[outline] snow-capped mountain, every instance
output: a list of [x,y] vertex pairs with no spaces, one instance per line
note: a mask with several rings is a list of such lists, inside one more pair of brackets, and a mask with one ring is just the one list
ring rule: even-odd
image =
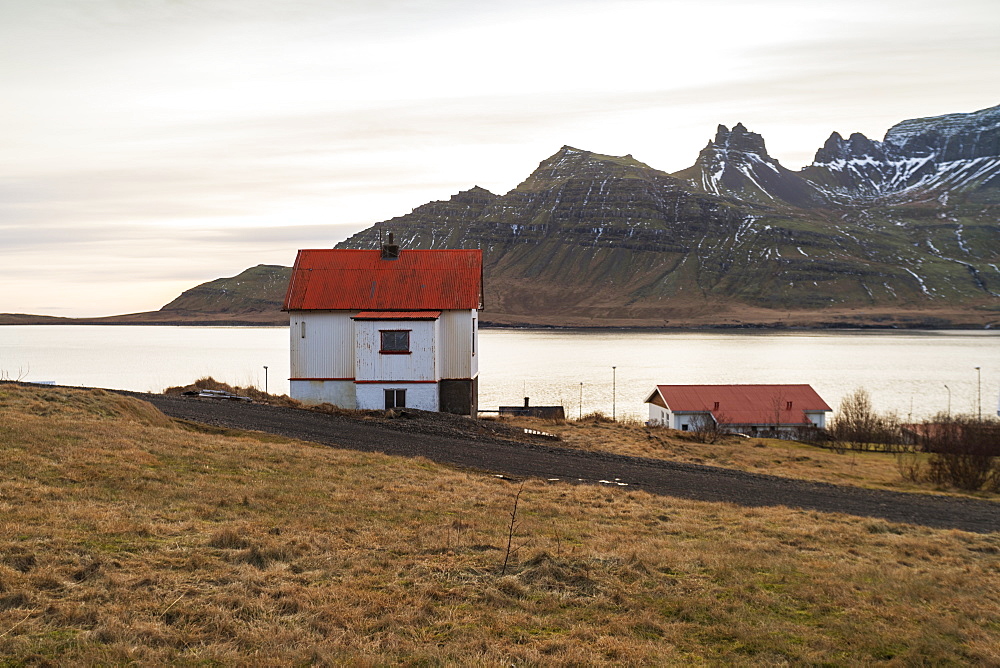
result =
[[[482,319],[496,323],[565,326],[764,326],[1000,327],[1000,106],[978,112],[904,121],[891,128],[881,142],[856,133],[845,139],[834,132],[807,168],[792,172],[768,155],[763,138],[739,124],[730,129],[722,125],[691,168],[671,175],[627,156],[610,156],[565,146],[544,161],[517,187],[500,196],[477,186],[370,227],[338,245],[343,248],[374,248],[379,244],[379,230],[392,231],[403,248],[479,248],[483,250],[486,306]],[[201,286],[165,308],[212,308],[229,314],[260,305],[235,303],[230,280]],[[264,273],[255,273],[263,291]]]
[[673,175],[686,180],[706,193],[762,203],[786,202],[799,206],[815,206],[824,201],[817,194],[814,187],[798,174],[785,168],[767,153],[763,137],[747,129],[739,122],[731,131],[724,125],[719,125],[715,137],[700,153],[695,165]]
[[799,172],[788,171],[767,154],[762,137],[739,124],[731,131],[720,125],[714,141],[710,141],[692,167],[674,175],[688,180],[705,192],[755,202],[783,202],[801,207],[853,204],[897,203],[928,197],[945,197],[953,191],[973,190],[983,186],[997,186],[1000,175],[1000,106],[975,112],[908,120],[891,127],[882,141],[872,140],[857,132],[846,139],[834,132],[815,156],[814,162]]
[[803,170],[803,176],[830,200],[841,203],[878,200],[897,203],[926,196],[946,197],[950,192],[973,190],[983,186],[1000,186],[1000,106],[966,114],[955,114],[904,121],[890,128],[882,142],[870,140],[859,133],[844,141],[836,132],[817,153],[813,164]]

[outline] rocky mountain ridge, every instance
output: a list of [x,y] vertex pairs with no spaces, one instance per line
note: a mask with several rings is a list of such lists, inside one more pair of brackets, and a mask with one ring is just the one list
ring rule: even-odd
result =
[[477,187],[445,201],[431,203],[354,235],[337,247],[375,248],[379,229],[395,232],[405,248],[482,247],[487,287],[486,320],[512,324],[748,326],[766,324],[934,326],[994,324],[1000,313],[1000,106],[974,113],[905,121],[893,127],[881,143],[856,134],[845,140],[834,132],[809,167],[795,173],[767,154],[764,138],[741,125],[721,126],[691,168],[668,175],[628,156],[606,156],[565,145],[508,194],[496,195]]
[[[669,174],[627,156],[608,156],[564,145],[517,186],[502,196],[476,186],[373,226],[336,245],[341,248],[376,248],[381,232],[393,231],[402,248],[477,248],[483,249],[486,309],[482,321],[508,325],[562,326],[727,327],[769,326],[1000,327],[1000,106],[969,113],[908,120],[891,127],[881,142],[855,132],[846,139],[834,132],[805,169],[790,171],[768,154],[763,137],[738,123],[731,129],[722,124],[690,168]],[[261,265],[236,276],[196,286],[156,312],[119,317],[122,322],[287,323],[279,309],[289,268]]]
[[1000,172],[1000,106],[975,112],[903,121],[889,129],[881,142],[855,132],[846,140],[837,132],[832,133],[811,164],[798,172],[787,170],[767,154],[763,138],[738,124],[731,130],[720,124],[715,138],[703,150],[694,166],[677,174],[706,192],[766,203],[778,201],[805,208],[879,203],[898,204],[918,196],[961,189],[972,189],[996,179]]
[[802,172],[818,190],[834,203],[867,202],[883,198],[889,203],[900,203],[912,198],[931,195],[945,196],[955,190],[970,191],[995,181],[1000,173],[1000,106],[977,112],[903,121],[888,130],[882,142],[871,140],[857,132],[845,141],[835,132],[817,153],[814,162]]

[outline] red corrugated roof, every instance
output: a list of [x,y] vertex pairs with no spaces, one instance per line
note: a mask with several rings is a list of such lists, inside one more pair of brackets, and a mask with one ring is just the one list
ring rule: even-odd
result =
[[803,412],[828,411],[832,410],[808,384],[774,384],[770,385],[658,385],[656,389],[672,412],[711,412],[717,421],[724,424],[747,425],[765,425],[778,423],[786,425],[805,424],[811,423]]
[[282,310],[365,310],[378,311],[401,310],[409,311],[428,310],[477,309],[482,303],[482,255],[479,249],[455,250],[402,250],[396,259],[382,259],[380,250],[316,249],[299,250]]
[[441,316],[441,311],[361,311],[351,318],[357,320],[433,320]]

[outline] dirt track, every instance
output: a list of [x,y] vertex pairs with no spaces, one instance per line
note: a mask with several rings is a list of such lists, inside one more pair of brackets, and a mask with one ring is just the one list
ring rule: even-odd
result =
[[507,427],[458,417],[410,412],[411,419],[368,419],[241,402],[125,392],[153,404],[168,416],[234,429],[255,430],[338,447],[410,457],[421,456],[448,465],[518,477],[531,477],[616,486],[620,483],[655,494],[707,501],[721,501],[746,506],[784,506],[876,518],[939,528],[950,528],[982,533],[1000,531],[1000,504],[994,502],[919,494],[908,494],[808,482],[705,466],[563,448],[554,445],[514,440],[516,432]]

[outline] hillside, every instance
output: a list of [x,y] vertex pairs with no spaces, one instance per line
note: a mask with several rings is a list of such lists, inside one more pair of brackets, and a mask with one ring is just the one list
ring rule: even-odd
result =
[[[173,422],[146,403],[96,390],[20,386],[0,383],[0,455],[5,463],[0,499],[6,530],[0,537],[0,663],[15,665],[307,664],[728,665],[834,664],[991,665],[1000,661],[997,537],[783,508],[756,508],[655,497],[629,488],[513,481],[409,459],[346,451],[268,436]],[[503,569],[515,498],[513,549]]]
[[[610,156],[566,146],[544,161],[519,186],[500,196],[478,186],[372,226],[337,244],[337,248],[376,248],[381,232],[394,232],[402,248],[481,248],[484,253],[485,304],[482,323],[501,325],[651,327],[1000,327],[1000,106],[971,113],[907,120],[891,127],[881,142],[856,133],[846,139],[833,132],[808,167],[792,172],[768,154],[764,138],[741,125],[720,127],[690,167],[670,175],[627,156]],[[236,276],[196,286],[156,312],[91,321],[283,324],[287,319],[278,311],[289,269],[262,265]],[[0,315],[0,323],[14,324],[32,316]]]
[[347,248],[374,248],[379,230],[391,230],[410,248],[482,247],[487,288],[485,320],[507,324],[685,326],[799,325],[804,326],[986,326],[1000,323],[1000,113],[1000,108],[900,123],[879,143],[854,134],[848,142],[833,135],[808,168],[793,173],[768,155],[763,138],[741,126],[720,127],[692,167],[670,175],[631,158],[602,155],[565,146],[512,191],[500,197],[478,187],[371,227],[338,245]]
[[209,313],[230,314],[268,313],[281,308],[290,275],[290,268],[276,265],[259,265],[245,271],[234,277],[217,279],[197,286],[184,292],[178,297],[161,308],[160,312],[181,313]]

